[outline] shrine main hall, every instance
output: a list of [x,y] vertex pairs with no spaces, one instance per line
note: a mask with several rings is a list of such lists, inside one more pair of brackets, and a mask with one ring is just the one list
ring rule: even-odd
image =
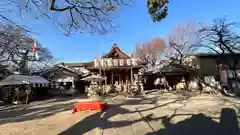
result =
[[113,84],[124,85],[129,84],[129,83],[134,81],[134,78],[137,73],[138,75],[139,70],[143,68],[145,64],[144,62],[140,60],[128,55],[121,50],[115,43],[107,54],[99,58],[95,58],[93,61],[82,63],[83,62],[71,63],[65,63],[64,61],[64,65],[69,68],[73,69],[76,71],[82,72],[83,68],[84,69],[94,74],[98,74],[104,77],[106,77],[105,84]]

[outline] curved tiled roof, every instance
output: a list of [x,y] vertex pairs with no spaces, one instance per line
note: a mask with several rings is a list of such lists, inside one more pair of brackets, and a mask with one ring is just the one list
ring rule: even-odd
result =
[[117,45],[118,44],[114,44],[109,52],[104,56],[102,57],[106,58],[110,57],[114,52],[118,53],[119,57],[122,58],[130,58],[130,56],[129,56],[122,51],[121,50]]

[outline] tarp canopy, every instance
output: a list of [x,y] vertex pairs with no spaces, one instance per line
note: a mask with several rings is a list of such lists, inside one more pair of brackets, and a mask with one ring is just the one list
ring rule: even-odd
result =
[[49,82],[49,81],[40,76],[35,76],[19,75],[11,75],[1,81],[0,82],[0,86],[3,85],[11,85],[26,84],[48,84]]

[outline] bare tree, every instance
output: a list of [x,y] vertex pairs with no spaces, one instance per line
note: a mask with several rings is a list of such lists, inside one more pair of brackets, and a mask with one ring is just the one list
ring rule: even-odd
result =
[[197,23],[193,21],[190,21],[183,25],[180,25],[174,29],[170,35],[168,37],[168,47],[166,48],[165,55],[168,58],[180,64],[183,64],[184,59],[188,56],[195,52],[198,48],[193,47],[199,42],[198,33],[198,31],[199,27]]
[[[27,14],[34,14],[36,17],[36,19],[40,19],[49,20],[58,26],[67,33],[67,36],[71,31],[76,30],[80,31],[82,33],[89,33],[106,34],[116,29],[115,28],[112,21],[115,13],[121,6],[127,6],[132,5],[134,0],[4,0],[0,2],[0,18],[11,22],[17,26],[19,25],[11,21],[8,16],[8,10],[13,9],[17,9],[17,11],[22,18]],[[153,21],[159,21],[163,19],[167,16],[167,6],[168,0],[161,0],[155,1],[151,0],[147,0],[148,9]]]
[[[219,56],[218,59],[219,64],[224,64],[222,65],[227,66],[226,68],[233,70],[235,70],[237,65],[239,64],[239,58],[234,55],[240,52],[240,35],[237,31],[240,25],[236,22],[228,22],[226,18],[222,18],[220,19],[214,20],[212,25],[208,26],[202,26],[202,27],[199,31],[201,35],[201,43],[196,46],[203,48],[213,53],[215,53]],[[226,55],[230,55],[227,58]]]
[[136,45],[135,56],[143,61],[147,62],[149,65],[149,66],[153,67],[157,65],[156,64],[164,50],[165,46],[165,43],[163,39],[157,38],[155,38],[151,41],[140,44],[138,44]]
[[32,38],[26,35],[26,32],[22,29],[11,25],[7,25],[7,26],[2,27],[0,31],[0,57],[1,55],[0,63],[4,65],[10,65],[15,69],[13,70],[18,71],[24,74],[29,74],[35,70],[39,70],[46,67],[53,59],[53,57],[51,53],[48,49],[48,48],[43,47],[38,42],[38,45],[39,59],[37,60],[34,55],[33,46],[33,42],[34,42]]

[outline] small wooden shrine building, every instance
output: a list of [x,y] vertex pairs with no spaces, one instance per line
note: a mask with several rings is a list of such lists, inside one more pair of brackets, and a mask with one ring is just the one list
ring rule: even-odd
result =
[[60,63],[56,65],[52,68],[52,69],[47,72],[46,72],[41,76],[43,76],[48,79],[51,83],[51,87],[54,88],[63,88],[68,90],[72,88],[76,89],[78,92],[83,93],[84,93],[85,89],[84,85],[85,85],[84,81],[81,81],[81,78],[86,75],[88,75],[88,73],[86,73],[81,70],[77,70],[72,67],[70,67],[66,64],[64,63]]
[[156,88],[156,85],[154,83],[157,78],[165,78],[167,81],[169,86],[174,87],[172,86],[176,86],[176,84],[180,82],[183,77],[187,82],[190,78],[191,77],[189,72],[184,70],[184,69],[176,65],[179,65],[174,63],[167,60],[162,60],[155,68],[155,69],[145,72],[146,84],[146,89],[152,89]]
[[138,75],[139,69],[143,68],[145,64],[144,62],[137,59],[126,54],[115,44],[114,44],[111,49],[107,54],[100,58],[96,58],[93,62],[85,63],[86,64],[83,63],[86,69],[94,73],[99,74],[102,76],[105,76],[106,78],[105,84],[116,84],[123,85],[133,82],[135,73],[136,75],[137,73]]

